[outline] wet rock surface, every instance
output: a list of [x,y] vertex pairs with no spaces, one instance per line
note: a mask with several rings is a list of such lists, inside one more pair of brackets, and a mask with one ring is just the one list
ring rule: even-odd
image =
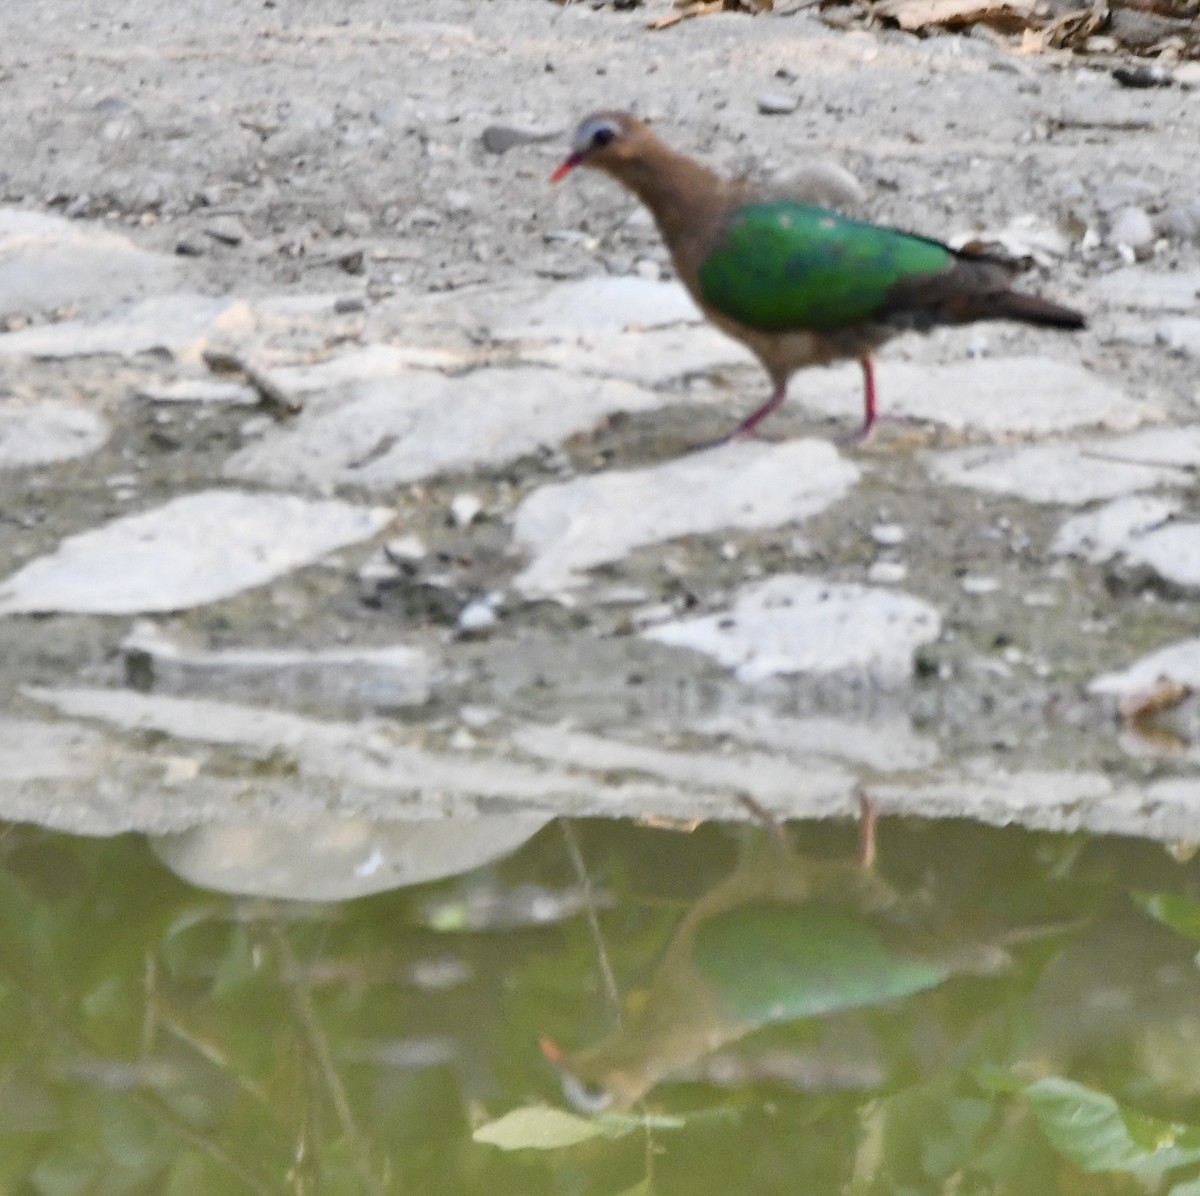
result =
[[[846,815],[865,784],[886,811],[1198,839],[1200,792],[1190,697],[1131,715],[1121,702],[1165,678],[1191,687],[1200,606],[1200,524],[1194,502],[1200,247],[1178,216],[1193,205],[1197,90],[1119,88],[1106,68],[1023,56],[972,39],[960,55],[894,32],[840,34],[808,12],[702,19],[653,35],[636,15],[500,0],[484,8],[444,0],[394,14],[308,6],[302,18],[221,2],[202,27],[184,6],[86,5],[68,21],[15,10],[0,61],[8,118],[0,138],[0,662],[0,815],[91,833],[347,819],[346,893],[405,870],[399,854],[361,855],[351,827],[453,817],[519,818],[514,840],[553,813],[738,818],[742,792],[782,816]],[[697,451],[765,398],[767,381],[745,351],[700,322],[642,212],[600,177],[545,185],[564,138],[543,135],[600,103],[636,107],[715,167],[775,180],[819,159],[862,192],[861,214],[949,239],[996,235],[1035,264],[1027,285],[1087,311],[1091,329],[1073,336],[993,324],[899,339],[879,355],[880,429],[860,444],[861,380],[855,366],[805,372],[759,441]],[[761,103],[784,65],[805,81],[795,113]],[[176,841],[178,866],[214,877],[211,844]],[[1145,174],[1128,173],[1134,135]]]

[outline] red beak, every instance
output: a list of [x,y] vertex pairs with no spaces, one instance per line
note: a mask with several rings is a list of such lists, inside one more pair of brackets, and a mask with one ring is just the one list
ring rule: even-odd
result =
[[556,184],[562,180],[567,174],[582,162],[584,155],[580,152],[574,152],[567,157],[554,171],[550,177],[551,184]]
[[[555,1041],[547,1036],[543,1036],[539,1042],[542,1053],[549,1062],[557,1067],[563,1063],[564,1053]],[[572,167],[565,163],[556,173],[564,173]]]

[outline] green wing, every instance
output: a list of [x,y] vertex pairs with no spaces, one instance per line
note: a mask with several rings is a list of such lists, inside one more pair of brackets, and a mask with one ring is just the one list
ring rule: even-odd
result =
[[694,945],[694,964],[726,1016],[742,1024],[757,1025],[878,1004],[931,988],[945,980],[950,968],[898,953],[869,921],[844,911],[820,906],[788,906],[757,904],[737,907],[715,916],[698,929]]
[[769,331],[800,329],[829,331],[873,317],[885,304],[890,291],[899,282],[948,270],[954,262],[954,252],[939,243],[895,230],[852,220],[820,208],[786,200],[746,205],[733,211],[722,238],[701,266],[699,277],[703,300],[718,312],[754,328]]

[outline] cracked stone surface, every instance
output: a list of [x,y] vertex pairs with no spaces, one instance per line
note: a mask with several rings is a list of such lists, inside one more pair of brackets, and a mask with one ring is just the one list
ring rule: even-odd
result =
[[[743,792],[782,817],[846,817],[865,784],[885,812],[1200,841],[1200,702],[1159,682],[1196,687],[1194,632],[1200,621],[1196,330],[1200,317],[1200,243],[1167,229],[1132,257],[1107,241],[1113,191],[1158,215],[1195,201],[1195,148],[1177,133],[1186,88],[1118,89],[1091,65],[1075,71],[974,38],[917,39],[826,28],[815,10],[713,16],[650,35],[638,10],[440,0],[373,17],[315,0],[298,13],[215,0],[201,22],[191,7],[117,3],[72,20],[69,55],[37,5],[12,9],[0,161],[0,816],[89,833],[152,832],[180,870],[211,886],[344,895],[451,864],[454,818],[497,843],[557,814],[679,819],[744,817]],[[779,185],[816,178],[860,216],[954,241],[987,240],[1035,263],[1019,286],[1080,307],[1090,326],[1075,335],[997,322],[898,337],[877,358],[880,426],[860,442],[861,376],[854,363],[800,372],[759,439],[702,451],[767,395],[762,367],[698,315],[644,211],[608,179],[586,172],[546,185],[585,93],[649,113],[667,138],[724,172]],[[1138,161],[1106,133],[1038,138],[1089,86],[1107,121],[1138,120]],[[804,76],[804,120],[762,116],[755,104],[783,63]],[[481,134],[497,122],[564,135],[495,152]],[[303,858],[304,835],[284,826],[345,849]]]

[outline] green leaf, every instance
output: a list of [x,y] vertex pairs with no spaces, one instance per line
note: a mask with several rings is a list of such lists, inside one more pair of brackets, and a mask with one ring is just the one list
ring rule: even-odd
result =
[[1023,1093],[1043,1131],[1060,1154],[1081,1169],[1090,1172],[1106,1170],[1156,1174],[1174,1167],[1200,1162],[1200,1128],[1163,1121],[1120,1106],[1113,1097],[1061,1078],[1050,1077],[1026,1086]]
[[1200,902],[1176,894],[1162,893],[1134,892],[1131,896],[1134,902],[1152,917],[1185,937],[1200,941]]
[[552,1107],[542,1105],[516,1109],[493,1121],[478,1128],[472,1135],[474,1141],[492,1145],[504,1150],[529,1149],[558,1149],[576,1144],[605,1134],[603,1127],[598,1123]]
[[1200,1177],[1174,1185],[1169,1191],[1168,1196],[1200,1196]]

